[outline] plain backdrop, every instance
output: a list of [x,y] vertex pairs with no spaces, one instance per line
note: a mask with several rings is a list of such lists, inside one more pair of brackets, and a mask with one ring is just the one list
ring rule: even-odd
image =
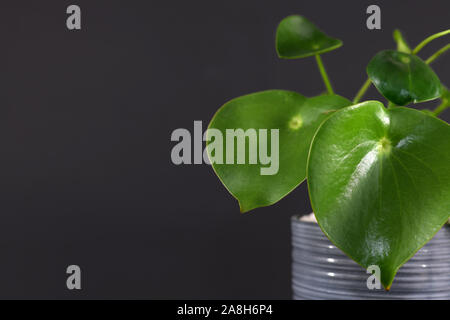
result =
[[[290,216],[311,212],[305,184],[301,186],[276,205],[241,215],[237,203],[221,184],[208,165],[177,166],[171,163],[170,152],[175,143],[169,141],[172,130],[182,127],[193,131],[193,120],[203,120],[205,126],[219,107],[228,100],[239,95],[272,88],[295,90],[309,97],[324,92],[324,87],[313,58],[283,62],[275,56],[274,39],[276,26],[283,17],[297,13],[308,17],[327,33],[344,41],[344,47],[322,56],[335,90],[351,99],[366,79],[365,67],[375,52],[395,47],[391,32],[396,28],[403,30],[410,44],[415,45],[430,34],[449,28],[450,1],[365,1],[357,0],[335,1],[265,1],[257,0],[159,1],[71,0],[38,1],[2,0],[0,7],[0,298],[211,298],[290,299]],[[82,31],[69,31],[66,27],[66,7],[71,4],[80,5],[82,12]],[[82,291],[69,291],[66,287],[66,268],[73,263],[82,268]],[[378,3],[382,13],[382,30],[371,31],[366,28],[366,7]],[[443,82],[450,83],[450,58],[449,54],[432,65]],[[448,38],[437,40],[422,51],[424,59],[448,42]],[[366,97],[381,99],[373,87]],[[442,118],[450,119],[449,111]]]

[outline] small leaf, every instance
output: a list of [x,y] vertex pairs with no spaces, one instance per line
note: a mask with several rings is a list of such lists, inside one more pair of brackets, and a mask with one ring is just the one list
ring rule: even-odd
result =
[[326,120],[318,131],[312,143],[309,159],[308,172],[308,184],[312,206],[319,224],[326,235],[351,258],[365,268],[375,264],[381,269],[381,282],[386,288],[390,287],[399,268],[427,243],[448,219],[450,215],[450,126],[436,117],[432,117],[414,109],[402,107],[387,109],[378,101],[369,101],[339,111]]
[[277,29],[276,38],[276,48],[279,58],[290,59],[303,58],[331,51],[342,46],[342,41],[328,36],[321,31],[312,23],[307,19],[299,15],[293,15],[287,17],[281,21]]
[[441,84],[439,78],[427,64],[416,56],[409,54],[391,50],[387,50],[379,53],[370,61],[367,70],[368,76],[382,95],[395,104],[402,106],[412,102],[415,103],[427,101],[439,98],[441,95]]
[[[283,90],[270,90],[251,94],[234,99],[222,106],[211,121],[208,129],[218,129],[222,133],[224,145],[221,161],[213,162],[213,168],[219,178],[232,195],[239,201],[241,211],[245,212],[259,207],[271,205],[284,197],[304,180],[306,175],[306,163],[311,141],[316,130],[322,121],[328,117],[336,110],[350,105],[350,101],[337,95],[323,95],[312,98],[307,98],[297,93]],[[260,165],[260,148],[251,151],[247,141],[245,159],[245,164],[225,164],[227,151],[235,152],[225,144],[226,129],[254,129],[258,132],[262,129],[267,129],[267,140],[270,144],[268,148],[268,154],[273,153],[270,130],[279,129],[279,159],[272,158],[273,161],[278,160],[274,174],[270,175],[261,175],[261,168],[266,168],[276,164]],[[216,155],[212,147],[213,140],[211,130],[208,130],[207,138],[210,142],[207,146],[208,156],[213,160]],[[251,156],[258,159],[258,164],[249,164],[249,160]]]

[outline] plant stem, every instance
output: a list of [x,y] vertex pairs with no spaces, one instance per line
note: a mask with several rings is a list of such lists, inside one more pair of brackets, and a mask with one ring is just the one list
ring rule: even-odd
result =
[[388,108],[392,108],[396,106],[393,102],[389,101],[388,102]]
[[450,104],[446,104],[445,100],[444,102],[442,102],[438,107],[437,106],[435,110],[433,110],[434,115],[438,116],[441,113],[446,109],[449,107],[450,107]]
[[450,29],[443,31],[430,36],[421,42],[412,52],[412,54],[416,54],[425,46],[430,42],[435,39],[446,35],[449,34],[450,34]]
[[326,71],[321,58],[319,54],[317,54],[315,55],[319,70],[323,79],[325,85],[329,94],[334,94],[332,87],[330,82]]
[[361,88],[358,92],[353,101],[354,104],[358,103],[360,100],[364,95],[370,86],[371,84],[371,80],[368,78],[365,82]]
[[431,56],[425,61],[427,63],[425,64],[430,64],[446,51],[450,50],[450,43],[443,47]]
[[411,53],[412,50],[411,49],[404,38],[400,30],[396,29],[395,31],[394,29],[393,37],[397,44],[397,50],[401,52],[407,53]]

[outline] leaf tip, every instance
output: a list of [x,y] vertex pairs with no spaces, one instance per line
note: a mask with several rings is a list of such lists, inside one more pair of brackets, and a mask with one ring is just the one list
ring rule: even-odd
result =
[[241,214],[244,214],[250,211],[251,209],[246,208],[242,203],[242,202],[238,200],[239,208]]

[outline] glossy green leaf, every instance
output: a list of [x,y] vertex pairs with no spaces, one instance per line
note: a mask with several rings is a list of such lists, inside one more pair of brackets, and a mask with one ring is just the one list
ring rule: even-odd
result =
[[299,15],[293,15],[287,17],[281,21],[277,29],[276,36],[276,49],[280,58],[293,59],[307,57],[331,51],[342,46],[342,41],[328,36],[318,29],[314,24],[304,17]]
[[450,216],[450,126],[441,120],[414,109],[402,107],[387,109],[378,101],[370,101],[338,111],[325,121],[318,131],[312,143],[308,167],[308,184],[312,206],[319,224],[326,235],[349,256],[365,268],[375,264],[380,267],[382,284],[389,289],[399,267],[414,255],[416,251],[432,238]]
[[[296,187],[306,178],[306,162],[311,140],[320,123],[334,111],[343,107],[350,105],[350,101],[337,95],[323,95],[312,98],[307,98],[297,93],[283,90],[270,90],[244,96],[231,100],[220,108],[209,125],[207,150],[215,171],[222,182],[232,195],[239,201],[241,212],[245,212],[255,208],[270,205],[281,199]],[[250,129],[267,129],[268,154],[274,155],[274,147],[271,142],[272,136],[270,129],[278,129],[279,140],[278,165],[274,156],[270,165],[263,165],[259,154],[261,148],[249,150],[250,143],[247,139],[245,159],[245,164],[237,164],[237,152],[227,143],[225,138],[227,129],[242,129],[246,131]],[[223,154],[218,157],[213,146],[214,138],[210,129],[218,129],[223,134]],[[226,152],[234,152],[233,163],[226,164]],[[271,174],[261,174],[262,168],[272,168]],[[251,156],[258,159],[257,164],[249,164]]]
[[427,101],[439,98],[441,95],[441,86],[439,78],[427,64],[416,56],[401,52],[391,50],[387,50],[378,53],[370,62],[367,68],[367,72],[369,77],[381,94],[389,100],[397,105],[403,106],[409,103],[415,103]]

